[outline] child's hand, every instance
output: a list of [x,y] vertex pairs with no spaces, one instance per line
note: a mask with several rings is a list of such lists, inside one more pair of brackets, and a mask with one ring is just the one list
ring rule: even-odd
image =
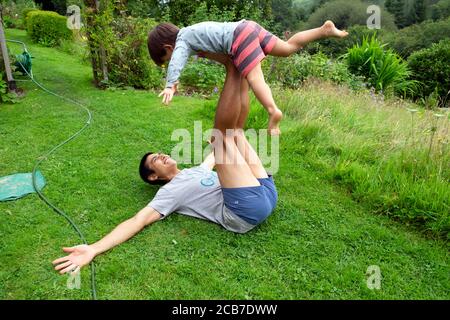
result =
[[163,98],[162,102],[166,105],[168,105],[172,99],[175,92],[175,89],[173,88],[166,88],[157,96],[159,97],[163,95]]

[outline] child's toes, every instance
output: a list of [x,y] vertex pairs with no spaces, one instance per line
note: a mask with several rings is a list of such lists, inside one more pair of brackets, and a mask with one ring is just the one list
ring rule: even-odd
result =
[[270,137],[271,136],[278,136],[282,133],[281,132],[279,128],[276,128],[272,129],[268,129]]

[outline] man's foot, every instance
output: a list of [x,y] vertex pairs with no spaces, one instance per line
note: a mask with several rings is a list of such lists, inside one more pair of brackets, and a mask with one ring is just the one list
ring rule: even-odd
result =
[[322,28],[326,37],[333,37],[342,38],[347,36],[348,34],[348,32],[337,29],[334,24],[331,20],[328,20],[323,24]]
[[269,134],[272,136],[279,135],[282,133],[281,132],[278,125],[281,120],[283,115],[281,111],[282,110],[277,109],[275,110],[269,114],[269,123],[268,128]]

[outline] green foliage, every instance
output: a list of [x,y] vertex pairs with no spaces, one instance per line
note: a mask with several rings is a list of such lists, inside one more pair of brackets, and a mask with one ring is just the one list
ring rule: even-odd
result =
[[[91,22],[86,23],[89,36],[89,44],[91,56],[93,56],[97,64],[93,67],[99,78],[99,86],[103,87],[107,86],[112,87],[157,88],[161,87],[162,81],[162,70],[153,63],[149,56],[147,46],[147,32],[157,25],[153,19],[145,18],[139,18],[128,16],[114,14],[116,7],[113,1],[104,1],[99,13],[94,14],[90,11],[86,10],[86,20]],[[101,64],[100,59],[103,54],[106,62],[105,69]]]
[[13,92],[8,92],[8,85],[6,81],[4,79],[4,73],[2,72],[0,72],[0,103],[16,103],[16,94],[12,93]]
[[387,43],[390,48],[392,48],[403,57],[407,58],[415,51],[430,47],[433,43],[437,43],[441,40],[450,38],[450,17],[445,20],[437,21],[426,21],[420,24],[413,25],[402,29],[394,33],[385,33],[381,35],[383,42]]
[[24,29],[26,25],[24,24],[23,19],[23,11],[28,8],[38,9],[35,3],[31,0],[8,0],[6,1],[2,1],[1,5],[2,9],[2,16],[4,24],[7,28],[17,28]]
[[45,46],[57,46],[60,40],[67,39],[72,39],[73,35],[71,30],[67,28],[67,19],[55,12],[49,11],[32,11],[27,14],[27,31],[30,37],[34,42],[39,43]]
[[[196,7],[193,12],[185,21],[189,25],[205,21],[220,21],[224,22],[228,21],[237,21],[241,19],[253,20],[261,24],[264,28],[269,29],[274,33],[280,30],[274,30],[275,24],[272,18],[270,8],[266,8],[265,10],[255,8],[255,6],[250,3],[245,3],[241,6],[233,5],[219,7],[214,3],[208,5],[208,1],[201,1]],[[268,11],[267,15],[263,14]]]
[[22,13],[22,18],[24,27],[28,26],[27,25],[27,21],[28,13],[30,13],[30,12],[39,10],[38,8],[28,7],[23,9],[21,15]]
[[434,20],[446,19],[446,18],[450,17],[450,0],[440,0],[439,2],[431,6],[430,11],[430,18]]
[[395,23],[399,28],[403,28],[424,21],[426,17],[426,9],[425,0],[385,0],[385,6],[389,12],[395,16]]
[[296,55],[286,58],[281,59],[271,56],[267,57],[263,63],[263,71],[268,82],[273,83],[278,83],[285,87],[296,89],[300,88],[307,79],[311,77],[333,82],[339,84],[346,84],[354,89],[358,89],[363,85],[362,81],[348,71],[346,64],[343,62],[329,59],[326,55],[320,53],[314,55],[304,54]]
[[307,84],[300,92],[282,93],[285,98],[282,108],[287,118],[292,117],[299,127],[288,135],[286,144],[293,146],[283,152],[294,153],[309,162],[310,166],[339,184],[347,188],[355,200],[372,207],[375,212],[387,215],[439,237],[450,240],[450,191],[448,187],[450,154],[448,150],[449,137],[448,132],[450,113],[444,110],[439,114],[425,110],[397,98],[380,100],[375,95],[356,94],[329,86],[313,84]]
[[412,54],[409,59],[408,62],[413,74],[413,78],[419,81],[423,84],[423,89],[414,96],[425,98],[431,95],[435,92],[439,97],[441,106],[450,107],[450,101],[450,39],[443,40],[436,44],[433,44],[431,48],[423,49]]
[[236,17],[236,12],[232,9],[226,8],[220,11],[219,8],[213,4],[208,9],[207,2],[201,2],[197,7],[193,13],[189,18],[188,23],[193,24],[206,21],[219,21],[223,22],[230,21],[234,21]]
[[348,28],[349,35],[344,38],[332,38],[326,39],[311,43],[305,48],[310,54],[314,54],[318,52],[322,52],[331,57],[338,57],[341,55],[346,53],[348,49],[352,47],[357,44],[361,44],[364,37],[369,37],[375,35],[375,34],[380,37],[380,35],[385,33],[384,29],[378,30],[370,29],[365,26],[359,25],[355,25]]
[[216,94],[223,87],[225,76],[225,69],[221,64],[205,59],[199,59],[194,56],[191,63],[187,64],[180,78],[180,82],[183,89],[190,91],[195,90],[207,94]]
[[143,17],[151,17],[158,21],[169,21],[180,27],[207,20],[222,21],[237,21],[243,19],[253,20],[256,21],[266,28],[270,28],[273,32],[280,31],[272,29],[276,26],[273,21],[272,6],[271,8],[272,1],[260,0],[255,0],[251,2],[245,1],[229,1],[201,0],[193,2],[192,0],[180,0],[158,1],[154,0],[143,2],[133,0],[128,2],[127,7],[128,12]]
[[293,0],[272,0],[271,5],[274,22],[279,25],[279,31],[291,30],[295,30],[300,20],[305,20],[308,13],[308,8],[296,5],[295,5]]
[[128,13],[134,17],[151,18],[159,19],[162,17],[161,14],[160,2],[157,0],[149,0],[145,1],[139,0],[127,0],[126,6]]
[[[315,11],[309,18],[305,28],[309,29],[319,27],[327,20],[332,20],[339,29],[347,29],[351,26],[356,25],[366,25],[367,23],[368,16],[366,12],[368,4],[358,0],[351,1],[343,0],[334,0],[326,3]],[[393,16],[388,12],[383,9],[381,11],[381,25],[382,29],[391,30],[395,30],[396,28]]]
[[390,49],[386,50],[376,37],[372,36],[371,38],[364,38],[361,45],[356,45],[347,51],[346,58],[350,72],[356,75],[363,76],[366,80],[377,92],[381,91],[387,94],[391,94],[412,95],[417,91],[418,87],[417,82],[410,79],[411,73],[406,62],[399,56]]
[[156,22],[152,19],[148,19],[128,17],[116,17],[112,23],[113,40],[107,46],[109,78],[110,84],[118,86],[130,86],[136,88],[160,88],[162,83],[162,72],[161,68],[157,67],[149,57],[147,46],[147,31],[156,26]]
[[87,44],[85,41],[79,39],[73,40],[64,40],[64,39],[59,41],[59,44],[58,49],[61,51],[77,57],[84,63],[90,64],[91,62],[89,58],[90,53],[89,52]]

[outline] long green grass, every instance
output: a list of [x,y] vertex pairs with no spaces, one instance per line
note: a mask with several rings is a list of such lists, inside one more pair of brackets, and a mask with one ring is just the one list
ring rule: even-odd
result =
[[450,158],[450,151],[448,147],[450,140],[450,111],[443,109],[430,111],[419,109],[413,104],[397,99],[384,100],[382,96],[364,93],[356,94],[345,89],[325,84],[312,83],[300,92],[285,93],[279,94],[279,100],[283,100],[284,109],[288,116],[297,120],[299,125],[289,131],[286,140],[290,141],[286,152],[299,152],[307,162],[331,180],[345,186],[351,193],[354,199],[372,206],[374,212],[385,214],[425,231],[428,235],[450,239]]
[[[382,215],[373,214],[373,207],[368,203],[355,201],[346,189],[335,184],[320,169],[320,154],[315,158],[308,152],[323,144],[322,136],[334,137],[330,120],[334,113],[338,124],[353,123],[352,140],[358,150],[371,147],[368,139],[371,135],[358,125],[356,114],[344,121],[337,105],[325,112],[333,99],[345,110],[366,100],[349,94],[334,94],[331,88],[310,88],[294,96],[276,96],[287,116],[282,125],[280,169],[275,177],[279,193],[279,201],[276,211],[265,223],[246,235],[233,234],[211,223],[175,214],[151,226],[126,243],[96,258],[98,295],[100,299],[450,299],[449,249],[444,241],[426,237],[415,229]],[[152,199],[158,189],[140,182],[137,168],[141,155],[148,150],[170,151],[177,142],[169,141],[174,128],[186,128],[192,132],[194,120],[202,120],[204,128],[211,128],[215,102],[191,97],[176,97],[169,108],[163,106],[155,93],[131,90],[99,91],[91,85],[91,69],[66,53],[30,44],[29,48],[35,57],[34,70],[37,79],[50,89],[86,104],[93,112],[93,123],[85,133],[45,162],[41,168],[48,183],[44,190],[45,195],[72,217],[90,242],[98,240],[123,220],[132,216]],[[56,274],[50,262],[63,254],[60,247],[79,244],[79,240],[68,224],[33,194],[17,201],[0,203],[0,299],[90,299],[89,268],[81,271],[81,290],[69,290],[66,285],[67,277]],[[37,158],[53,146],[81,127],[87,117],[83,111],[43,92],[30,83],[23,83],[28,95],[17,104],[0,106],[0,176],[21,172],[30,172]],[[372,265],[379,265],[382,275],[381,290],[368,290],[366,270]],[[264,129],[267,119],[261,107],[253,104],[248,126]],[[7,37],[28,41],[23,31],[7,30]],[[402,115],[404,110],[388,106],[386,114]],[[341,139],[349,127],[344,127],[336,138]],[[365,142],[362,147],[356,144],[361,133],[360,142]],[[329,125],[319,126],[321,120]]]

